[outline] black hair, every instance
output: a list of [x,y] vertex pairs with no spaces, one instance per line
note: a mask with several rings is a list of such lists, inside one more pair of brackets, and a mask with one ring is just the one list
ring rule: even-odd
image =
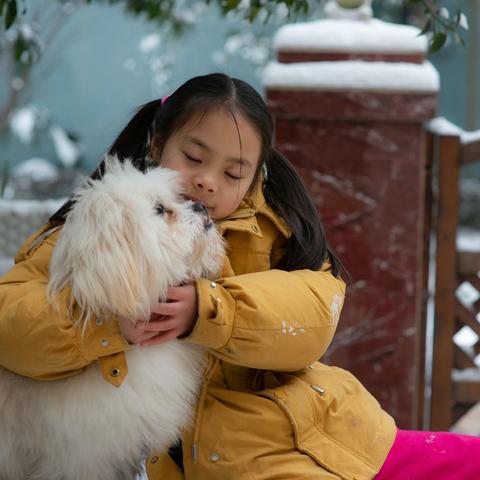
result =
[[[263,186],[264,195],[268,204],[284,221],[291,233],[286,245],[284,255],[275,267],[287,271],[305,269],[317,270],[328,260],[333,275],[338,276],[344,268],[339,260],[327,243],[325,233],[317,211],[300,177],[291,164],[282,154],[273,148],[273,120],[264,101],[256,90],[245,82],[220,72],[192,78],[179,87],[164,103],[159,99],[142,105],[118,136],[108,150],[108,154],[117,156],[122,160],[130,158],[136,167],[143,171],[147,168],[151,142],[160,150],[171,135],[185,124],[193,115],[210,111],[216,108],[227,109],[235,120],[235,114],[242,114],[259,133],[261,138],[261,156],[252,186],[256,184],[260,172],[265,168],[267,172]],[[49,220],[63,222],[73,203],[73,200],[69,200]],[[100,178],[103,173],[104,165],[103,161],[92,174],[92,178]]]

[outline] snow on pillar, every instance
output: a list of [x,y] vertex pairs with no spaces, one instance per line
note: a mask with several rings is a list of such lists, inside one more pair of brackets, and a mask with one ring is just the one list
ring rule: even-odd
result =
[[439,80],[437,71],[426,59],[426,40],[415,27],[385,23],[366,14],[364,6],[358,18],[343,19],[339,7],[330,5],[330,18],[308,23],[288,25],[279,30],[274,41],[278,61],[269,64],[264,73],[267,103],[275,118],[276,145],[297,167],[314,199],[326,228],[329,240],[349,270],[352,280],[336,337],[323,361],[351,370],[395,418],[399,426],[405,428],[419,427],[423,375],[422,314],[424,253],[423,249],[426,164],[426,136],[422,123],[434,116]]

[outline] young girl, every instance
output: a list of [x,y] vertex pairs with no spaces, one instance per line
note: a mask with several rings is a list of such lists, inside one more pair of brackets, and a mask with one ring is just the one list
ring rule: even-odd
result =
[[[17,256],[15,267],[0,281],[0,364],[16,373],[42,380],[53,380],[80,373],[90,362],[99,361],[107,381],[120,386],[127,372],[124,354],[131,344],[154,345],[179,337],[209,349],[209,359],[193,425],[169,452],[153,453],[146,463],[149,479],[239,480],[344,479],[354,480],[459,479],[480,479],[480,438],[397,430],[393,420],[349,372],[317,362],[332,340],[343,304],[345,285],[340,276],[342,265],[328,246],[314,206],[297,174],[287,160],[272,146],[273,125],[271,117],[260,95],[244,82],[218,73],[190,79],[167,98],[143,105],[111,146],[109,153],[134,160],[140,170],[156,164],[180,171],[186,198],[204,203],[229,245],[221,277],[215,283],[205,279],[169,289],[168,302],[156,304],[149,323],[131,327],[121,322],[100,322],[82,337],[66,316],[55,311],[45,300],[49,261],[57,234],[49,231],[63,222],[72,204],[66,203],[43,229],[28,239]],[[120,374],[111,379],[108,373],[115,364]],[[102,164],[92,176],[102,176]]]

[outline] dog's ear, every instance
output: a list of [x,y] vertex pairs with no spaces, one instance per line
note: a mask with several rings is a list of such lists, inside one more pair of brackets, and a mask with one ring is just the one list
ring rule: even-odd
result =
[[143,288],[145,262],[142,258],[139,235],[141,230],[136,223],[136,216],[130,206],[114,198],[111,194],[95,188],[86,188],[79,194],[74,207],[69,214],[55,247],[50,266],[51,278],[48,289],[50,298],[67,286],[71,287],[71,293],[82,314],[81,318],[87,320],[91,315],[120,314],[139,319],[148,318],[151,300]]

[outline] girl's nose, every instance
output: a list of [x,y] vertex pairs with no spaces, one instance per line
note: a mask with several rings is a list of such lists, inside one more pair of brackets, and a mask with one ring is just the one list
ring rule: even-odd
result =
[[197,188],[211,193],[214,193],[216,190],[215,182],[210,178],[206,176],[203,176],[203,177],[195,179],[195,183]]

